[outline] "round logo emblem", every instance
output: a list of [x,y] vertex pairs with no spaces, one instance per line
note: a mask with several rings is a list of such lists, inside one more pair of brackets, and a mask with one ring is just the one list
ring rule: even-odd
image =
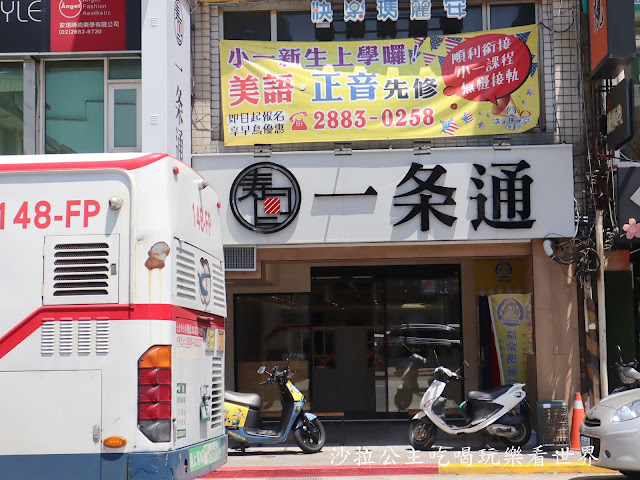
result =
[[267,234],[282,230],[294,220],[300,210],[301,196],[299,184],[291,172],[282,166],[269,162],[262,162],[247,167],[236,177],[232,185],[230,195],[230,204],[233,213],[238,222],[246,228],[255,232]]
[[514,328],[519,326],[524,319],[525,312],[521,304],[512,298],[506,298],[498,304],[497,311],[499,321],[505,326]]
[[496,276],[501,279],[507,279],[511,276],[513,271],[512,267],[510,263],[505,261],[501,261],[496,264],[495,271]]
[[174,27],[176,40],[178,45],[182,45],[183,39],[183,18],[181,2],[180,0],[176,0],[174,6]]
[[61,0],[59,4],[59,11],[64,17],[69,19],[77,17],[81,13],[83,5],[82,0]]
[[204,258],[200,258],[198,270],[199,291],[201,300],[204,305],[209,305],[211,298],[211,288],[212,284],[211,279],[211,272],[208,260]]
[[515,116],[517,112],[515,106],[511,105],[507,107],[506,112],[508,116]]

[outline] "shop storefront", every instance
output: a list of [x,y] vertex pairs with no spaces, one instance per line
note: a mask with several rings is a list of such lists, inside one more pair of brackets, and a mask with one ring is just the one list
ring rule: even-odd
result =
[[[416,409],[436,362],[458,369],[466,359],[471,366],[464,371],[465,384],[453,385],[447,396],[458,401],[466,391],[497,386],[508,374],[508,363],[519,363],[518,370],[534,398],[564,395],[578,378],[577,353],[570,347],[577,337],[576,290],[565,270],[545,254],[542,240],[573,235],[573,198],[566,186],[572,182],[572,147],[565,145],[505,148],[461,148],[422,150],[355,151],[343,156],[328,152],[282,153],[259,159],[250,154],[194,156],[193,164],[226,202],[221,203],[230,309],[227,348],[227,387],[262,393],[265,410],[279,410],[277,392],[258,390],[257,366],[280,362],[291,352],[296,381],[317,411],[343,411],[350,418],[389,418]],[[507,293],[527,299],[515,309],[516,324],[530,325],[531,345],[508,344],[515,350],[509,360],[497,361],[490,300]],[[427,364],[411,362],[412,351],[427,358]]]

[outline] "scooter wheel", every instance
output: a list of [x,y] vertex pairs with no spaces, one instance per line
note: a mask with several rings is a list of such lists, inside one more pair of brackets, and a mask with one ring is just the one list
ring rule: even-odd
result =
[[413,396],[411,392],[404,390],[398,390],[394,397],[394,402],[399,411],[405,410],[410,406]]
[[412,420],[412,421],[409,427],[409,442],[416,450],[428,450],[433,444],[435,442],[437,430],[435,426],[431,423],[420,420]]
[[515,426],[517,430],[517,435],[513,437],[501,437],[501,439],[507,446],[520,447],[526,445],[530,438],[532,433],[531,426],[528,421],[526,421]]
[[293,432],[295,440],[304,453],[316,453],[320,451],[324,445],[326,440],[326,436],[324,428],[318,417],[313,420],[304,422],[302,426]]

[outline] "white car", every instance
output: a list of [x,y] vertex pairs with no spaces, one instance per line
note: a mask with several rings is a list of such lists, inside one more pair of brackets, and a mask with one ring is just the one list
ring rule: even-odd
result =
[[632,389],[623,392],[611,394],[603,399],[593,408],[587,412],[585,419],[580,428],[580,442],[583,455],[589,452],[592,457],[592,464],[601,467],[618,470],[629,478],[640,479],[640,389]]

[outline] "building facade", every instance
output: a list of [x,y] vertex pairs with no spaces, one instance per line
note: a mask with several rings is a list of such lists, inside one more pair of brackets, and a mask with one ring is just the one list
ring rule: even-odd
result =
[[[587,208],[589,137],[584,87],[585,11],[578,0],[432,2],[428,18],[412,15],[411,2],[400,1],[379,21],[376,1],[365,2],[361,21],[350,21],[343,2],[330,2],[332,19],[312,17],[311,2],[305,0],[216,2],[100,0],[82,12],[65,10],[70,2],[9,2],[0,20],[0,154],[132,151],[165,151],[192,164],[227,202],[221,202],[228,288],[227,386],[245,391],[257,391],[257,366],[281,361],[291,352],[298,386],[309,396],[313,410],[340,410],[355,418],[399,417],[416,408],[437,361],[457,369],[467,359],[464,384],[453,386],[448,395],[458,401],[466,391],[491,388],[511,379],[526,381],[531,400],[571,400],[580,387],[580,323],[584,302],[576,263],[554,261],[549,242],[579,241]],[[252,67],[267,68],[271,48],[339,54],[342,67],[310,69],[303,88],[272,91],[273,97],[256,94]],[[489,76],[495,97],[474,95],[466,78],[474,38],[506,48],[497,64],[483,66],[519,85],[512,91],[500,90],[498,76]],[[319,108],[304,115],[297,100],[302,91],[326,100],[339,71],[360,95],[369,92],[374,72],[381,83],[370,114],[362,116],[359,96],[345,101],[336,113]],[[284,120],[269,124],[264,118],[247,130],[252,107],[236,115],[231,107],[276,105],[286,103]],[[360,60],[377,48],[393,64]],[[273,71],[274,78],[300,73],[287,62]],[[277,392],[265,392],[264,409],[278,410]],[[519,67],[510,67],[512,50],[528,51]],[[427,357],[427,365],[411,364],[412,351]],[[403,83],[405,69],[421,82]],[[449,9],[464,4],[464,16]],[[356,57],[366,68],[348,66]],[[282,140],[265,134],[284,131]],[[445,95],[443,82],[456,92]],[[399,62],[399,48],[409,55]],[[249,54],[263,57],[250,63]]]
[[[580,387],[579,311],[583,308],[572,266],[552,261],[544,240],[574,238],[581,209],[587,138],[582,79],[581,2],[467,2],[465,18],[449,19],[444,4],[433,2],[429,21],[412,21],[409,2],[399,2],[396,21],[378,21],[375,2],[367,2],[362,24],[345,21],[344,2],[333,2],[330,26],[313,24],[309,1],[245,2],[202,2],[194,12],[194,92],[193,165],[229,203],[222,207],[230,311],[227,348],[227,382],[242,391],[257,391],[257,366],[280,361],[291,351],[298,381],[316,410],[341,410],[356,418],[394,417],[416,408],[437,360],[456,369],[467,359],[464,384],[451,389],[451,398],[459,399],[465,391],[492,388],[507,379],[508,362],[519,362],[533,400],[570,400]],[[530,47],[537,70],[535,77],[539,115],[534,128],[519,132],[516,128],[494,135],[435,135],[393,138],[393,134],[351,138],[335,130],[335,142],[316,131],[303,142],[236,139],[247,132],[233,126],[231,103],[241,103],[230,82],[229,64],[233,64],[238,77],[250,78],[240,67],[251,56],[249,40],[268,50],[269,45],[306,48],[330,45],[370,45],[389,40],[456,36],[478,31],[486,33],[531,24],[539,37]],[[515,323],[530,315],[531,344],[505,343],[502,348],[516,348],[511,357],[497,360],[490,306],[502,294],[522,294],[524,309]],[[450,119],[463,125],[463,112],[455,112],[437,114],[436,123]],[[318,113],[290,119],[317,127]],[[410,364],[413,350],[428,358],[427,365]],[[278,409],[277,401],[271,402],[267,391],[264,409]],[[256,110],[269,103],[265,96],[254,104]]]

